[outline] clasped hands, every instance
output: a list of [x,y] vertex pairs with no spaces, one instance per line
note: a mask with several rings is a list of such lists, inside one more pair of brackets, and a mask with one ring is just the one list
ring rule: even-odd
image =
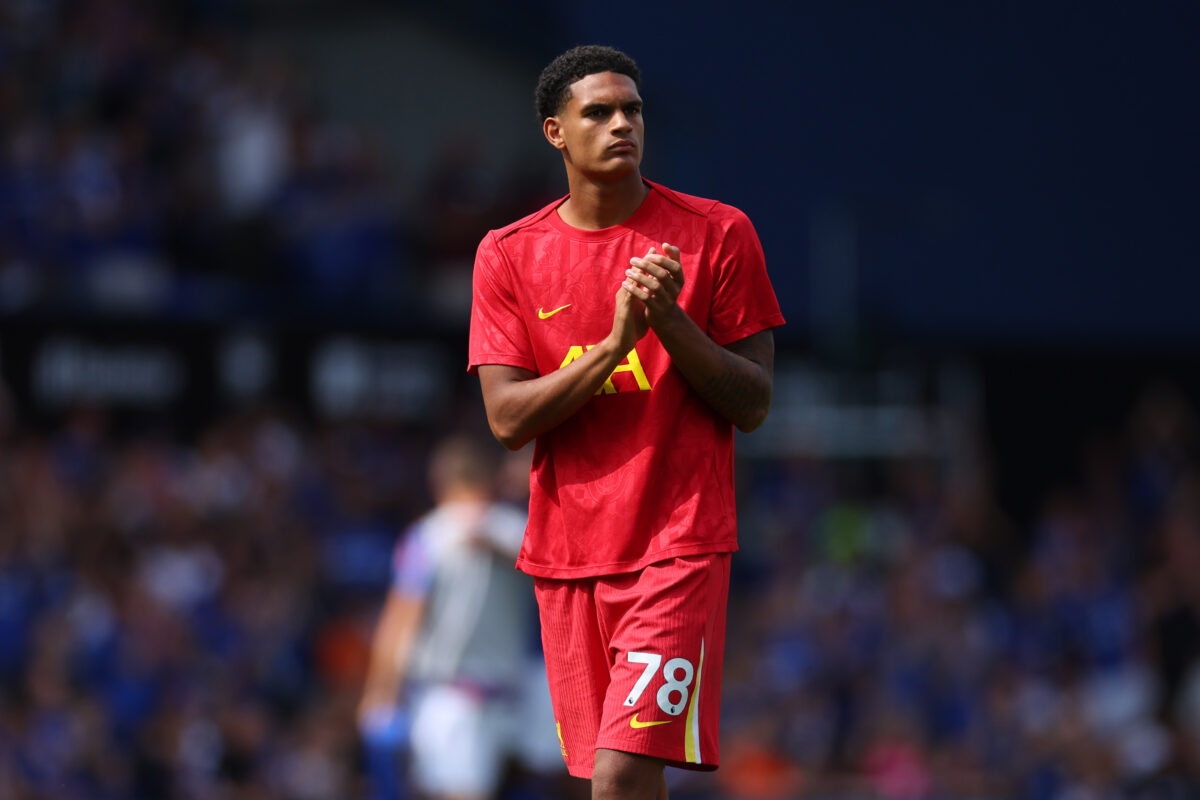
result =
[[644,257],[631,259],[623,281],[617,292],[613,332],[620,354],[624,355],[652,327],[661,331],[661,326],[672,319],[672,314],[678,309],[677,302],[684,282],[679,247],[664,243],[661,254],[652,246]]
[[630,267],[626,270],[622,288],[645,305],[647,322],[652,326],[674,308],[685,281],[680,261],[680,251],[678,247],[664,243],[661,254],[652,246],[643,258],[630,258]]

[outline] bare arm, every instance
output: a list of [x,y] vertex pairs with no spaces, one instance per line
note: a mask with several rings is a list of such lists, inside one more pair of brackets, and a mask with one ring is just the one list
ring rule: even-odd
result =
[[374,709],[392,707],[397,701],[424,609],[424,600],[391,589],[388,594],[386,602],[372,639],[369,664],[362,698],[359,705],[359,717],[362,718]]
[[539,435],[553,428],[578,411],[596,392],[648,329],[644,314],[627,291],[618,288],[612,331],[603,341],[564,368],[539,376],[525,369],[502,365],[481,365],[478,370],[489,425],[495,437],[509,450],[517,450]]
[[661,254],[652,249],[643,259],[633,259],[622,288],[644,304],[646,318],[672,359],[692,387],[713,410],[745,432],[757,429],[767,417],[772,397],[774,343],[772,330],[765,330],[722,347],[713,341],[676,302],[684,281],[677,247],[665,244]]
[[674,340],[669,343],[664,338],[665,331],[657,328],[656,333],[689,383],[708,405],[743,432],[753,431],[761,425],[768,415],[772,397],[774,343],[772,330],[766,330],[722,347],[707,337],[686,314],[681,313],[684,321],[679,324],[680,330],[670,332]]

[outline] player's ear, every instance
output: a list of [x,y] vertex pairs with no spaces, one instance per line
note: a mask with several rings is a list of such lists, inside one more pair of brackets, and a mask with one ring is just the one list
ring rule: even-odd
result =
[[543,133],[552,146],[559,150],[565,149],[565,141],[563,137],[561,123],[557,117],[552,116],[546,118],[543,122]]

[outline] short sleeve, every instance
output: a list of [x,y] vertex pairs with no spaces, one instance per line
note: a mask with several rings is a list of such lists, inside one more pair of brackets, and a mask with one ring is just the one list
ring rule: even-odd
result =
[[534,370],[536,365],[525,321],[521,317],[511,284],[510,275],[493,233],[489,233],[481,242],[477,251],[472,280],[472,304],[469,337],[469,357],[468,370],[473,373],[481,364],[502,364]]
[[718,238],[714,268],[715,280],[712,310],[710,315],[708,333],[717,344],[726,345],[767,329],[783,325],[784,321],[777,298],[767,272],[763,250],[756,231],[748,217],[738,209],[719,204],[710,223],[716,228],[711,233]]
[[425,537],[420,534],[420,522],[407,530],[393,550],[392,589],[406,595],[417,597],[423,597],[428,594],[433,583],[435,572],[433,562]]

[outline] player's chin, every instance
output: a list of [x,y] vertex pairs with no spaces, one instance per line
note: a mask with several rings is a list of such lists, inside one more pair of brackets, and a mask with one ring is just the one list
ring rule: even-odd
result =
[[610,150],[606,153],[607,161],[619,163],[631,163],[635,165],[640,164],[641,158],[641,150],[632,146],[631,148],[615,149]]
[[640,158],[633,154],[620,153],[615,156],[604,159],[601,163],[597,164],[594,173],[596,177],[612,180],[626,177],[637,171],[640,165]]

